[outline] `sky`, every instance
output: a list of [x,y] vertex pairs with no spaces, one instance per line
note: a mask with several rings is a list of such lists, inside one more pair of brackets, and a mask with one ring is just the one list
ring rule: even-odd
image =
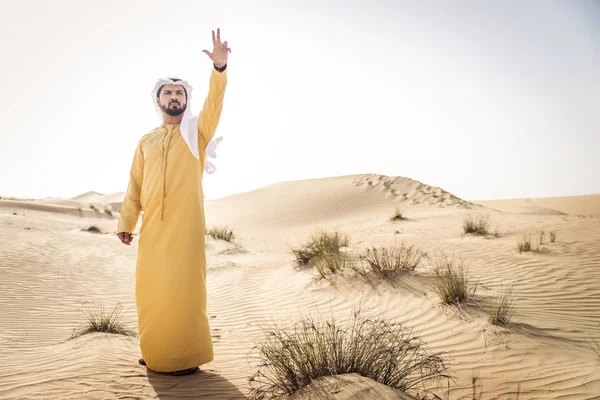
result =
[[215,199],[285,181],[368,173],[407,177],[441,188],[467,200],[562,196],[600,193],[600,2],[596,0],[464,1],[358,1],[192,0],[166,1],[0,0],[0,74],[2,78],[0,101],[0,195],[31,198],[70,197],[92,190],[107,194],[126,191],[134,149],[141,136],[161,125],[149,94],[158,78],[174,76],[188,80],[194,88],[193,113],[198,113],[208,89],[212,63],[202,49],[212,50],[211,31],[219,28],[230,49],[225,103],[216,135],[225,138],[218,149],[217,172],[204,178],[205,197]]

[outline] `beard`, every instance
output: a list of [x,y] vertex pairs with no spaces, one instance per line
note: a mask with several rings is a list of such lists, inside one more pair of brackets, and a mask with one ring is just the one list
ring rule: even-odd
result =
[[[187,107],[187,103],[182,106],[177,103],[174,103],[169,105],[169,107],[165,106],[166,105],[161,105],[160,108],[165,114],[172,116],[177,116],[185,112],[185,111]],[[174,109],[173,105],[177,105],[179,107],[175,108]]]

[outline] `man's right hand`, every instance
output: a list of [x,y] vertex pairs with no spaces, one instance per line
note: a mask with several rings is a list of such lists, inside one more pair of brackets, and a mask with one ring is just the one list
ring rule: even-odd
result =
[[117,234],[117,235],[123,244],[128,245],[130,245],[133,238],[132,234],[127,232],[121,232]]

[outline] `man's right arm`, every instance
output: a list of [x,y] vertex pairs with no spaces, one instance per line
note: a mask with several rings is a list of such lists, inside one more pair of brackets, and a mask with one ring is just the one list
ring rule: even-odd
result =
[[141,140],[137,145],[130,170],[130,178],[126,194],[121,208],[117,231],[119,233],[125,233],[132,234],[135,228],[141,211],[141,205],[140,198],[143,178],[144,156],[141,147]]

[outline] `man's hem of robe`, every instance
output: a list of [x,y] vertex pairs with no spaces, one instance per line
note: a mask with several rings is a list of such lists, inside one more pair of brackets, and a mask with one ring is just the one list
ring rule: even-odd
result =
[[213,361],[214,359],[214,353],[211,349],[203,352],[190,355],[183,357],[173,358],[167,359],[150,357],[142,355],[147,367],[153,371],[160,372],[172,372],[184,370],[190,368],[198,367]]

